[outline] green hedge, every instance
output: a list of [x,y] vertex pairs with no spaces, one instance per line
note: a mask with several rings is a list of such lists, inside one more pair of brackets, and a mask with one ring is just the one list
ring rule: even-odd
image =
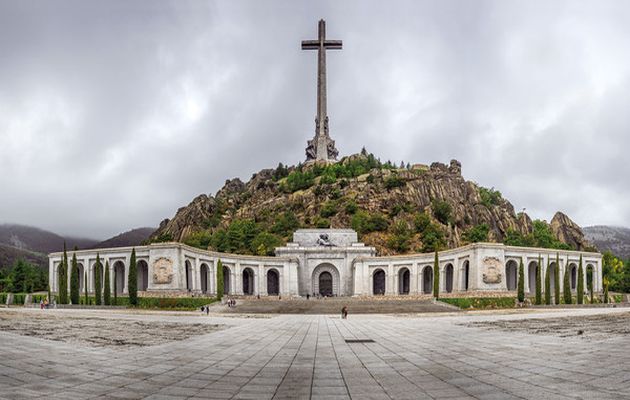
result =
[[6,304],[7,299],[7,295],[9,294],[6,293],[0,293],[0,304]]
[[440,301],[457,306],[463,309],[485,309],[508,308],[513,308],[516,303],[516,297],[471,297],[469,298],[440,298]]
[[13,300],[12,304],[15,305],[24,305],[25,300],[27,295],[26,293],[14,293],[13,296]]
[[[200,308],[202,306],[215,302],[216,298],[198,297],[168,298],[151,297],[140,297],[137,308],[150,309],[192,310]],[[129,307],[129,297],[122,297],[118,296],[116,300],[116,304],[114,304],[114,297],[111,298],[112,305]],[[88,299],[90,305],[95,305],[95,299],[93,296],[89,296]],[[85,304],[85,296],[80,297],[80,304]]]

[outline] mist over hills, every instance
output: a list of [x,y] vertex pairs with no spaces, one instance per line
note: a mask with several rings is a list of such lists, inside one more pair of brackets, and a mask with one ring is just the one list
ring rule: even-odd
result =
[[597,226],[584,227],[583,231],[587,239],[591,242],[595,244],[600,251],[610,251],[618,257],[625,259],[630,259],[630,228],[614,226],[608,226],[601,225]]

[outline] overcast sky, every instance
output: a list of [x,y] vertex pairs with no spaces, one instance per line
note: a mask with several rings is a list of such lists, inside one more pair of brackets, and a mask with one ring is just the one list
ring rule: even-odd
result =
[[630,226],[630,157],[630,2],[582,1],[303,1],[111,1],[105,2],[4,0],[0,2],[0,221],[33,225],[64,234],[102,239],[138,226],[155,226],[201,193],[215,193],[229,177],[247,178],[260,169],[303,161],[306,141],[313,136],[316,93],[316,52],[300,50],[300,40],[316,38],[318,18],[327,20],[328,39],[343,39],[343,50],[328,53],[328,108],[331,134],[342,156],[359,152],[363,146],[384,160],[424,163],[460,159],[465,178],[499,190],[520,210],[524,207],[533,218],[549,219],[560,209],[581,225],[610,224]]

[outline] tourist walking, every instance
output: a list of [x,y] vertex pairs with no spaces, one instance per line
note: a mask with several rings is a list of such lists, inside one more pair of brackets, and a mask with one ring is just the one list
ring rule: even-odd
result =
[[347,319],[348,311],[347,306],[344,306],[341,311],[341,315],[342,319]]

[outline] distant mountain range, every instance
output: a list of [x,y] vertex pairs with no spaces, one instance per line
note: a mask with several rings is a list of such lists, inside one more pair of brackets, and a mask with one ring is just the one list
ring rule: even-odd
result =
[[586,238],[592,243],[601,251],[609,250],[618,257],[625,259],[630,259],[630,229],[625,227],[607,226],[593,226],[582,228]]
[[14,224],[0,224],[0,269],[11,266],[17,258],[23,258],[43,268],[47,268],[47,253],[63,250],[64,240],[69,251],[75,247],[81,249],[102,248],[139,245],[151,235],[155,228],[137,228],[100,242],[92,239],[61,236],[52,232],[33,227]]

